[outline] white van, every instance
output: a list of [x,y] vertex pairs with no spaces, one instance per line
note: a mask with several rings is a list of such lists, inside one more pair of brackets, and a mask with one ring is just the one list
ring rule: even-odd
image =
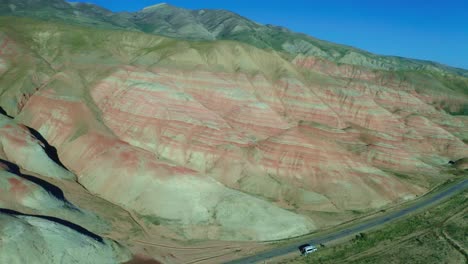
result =
[[317,248],[315,246],[308,244],[304,244],[299,247],[299,249],[302,255],[307,255],[316,251],[317,251]]

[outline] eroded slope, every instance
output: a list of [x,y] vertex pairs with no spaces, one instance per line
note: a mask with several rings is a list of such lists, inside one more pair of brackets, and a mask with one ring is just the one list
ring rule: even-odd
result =
[[2,18],[1,55],[2,68],[0,105],[18,120],[35,129],[56,147],[63,164],[77,175],[78,181],[93,193],[136,213],[147,222],[171,228],[178,239],[265,240],[296,236],[348,219],[355,212],[365,212],[416,197],[449,177],[445,170],[447,163],[467,157],[467,118],[462,115],[452,115],[467,106],[466,79],[455,75],[439,75],[428,72],[399,72],[379,71],[302,56],[293,59],[281,53],[262,50],[235,42],[195,42],[179,41],[138,33],[95,30],[40,22],[12,23],[12,18]]

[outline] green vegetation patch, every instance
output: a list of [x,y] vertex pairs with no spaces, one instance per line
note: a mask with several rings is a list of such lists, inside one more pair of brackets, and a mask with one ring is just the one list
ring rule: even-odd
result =
[[315,253],[308,256],[281,262],[282,263],[319,263],[323,264],[348,263],[422,263],[426,264],[435,263],[464,263],[452,261],[465,259],[460,253],[445,240],[442,234],[443,230],[453,238],[466,246],[467,242],[468,227],[466,214],[459,214],[468,208],[468,190],[427,211],[389,225],[381,229],[371,232],[358,234],[348,242],[329,247],[324,247]]

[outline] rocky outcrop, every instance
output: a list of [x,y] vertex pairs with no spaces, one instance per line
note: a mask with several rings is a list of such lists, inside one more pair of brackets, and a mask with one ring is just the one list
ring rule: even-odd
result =
[[[44,163],[27,158],[31,151],[35,157],[47,158],[46,145],[30,131],[37,131],[56,151],[63,165],[75,174],[79,183],[94,194],[126,209],[145,221],[171,229],[179,239],[268,240],[297,236],[331,224],[322,215],[333,215],[334,223],[347,220],[350,212],[367,212],[416,197],[447,178],[446,163],[467,157],[465,118],[446,112],[439,103],[442,89],[445,98],[456,98],[462,105],[468,101],[464,88],[437,75],[430,75],[437,81],[427,86],[425,72],[400,75],[395,72],[375,70],[308,57],[294,59],[274,51],[267,51],[234,42],[203,43],[172,40],[144,34],[94,30],[39,22],[32,28],[25,23],[10,24],[4,31],[11,50],[22,50],[16,57],[5,53],[0,58],[9,70],[8,78],[0,81],[2,107],[18,121],[33,129],[22,128],[23,133],[12,133],[7,125],[0,129],[6,156],[22,167],[54,178],[67,178],[59,165],[40,167]],[[27,71],[15,66],[19,61],[31,67]],[[22,146],[26,150],[13,153],[10,149]]]

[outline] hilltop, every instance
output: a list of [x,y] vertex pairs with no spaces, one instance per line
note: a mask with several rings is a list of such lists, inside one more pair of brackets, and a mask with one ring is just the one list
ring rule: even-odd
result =
[[468,76],[468,70],[451,67],[434,62],[390,56],[381,56],[348,46],[336,44],[299,33],[293,32],[286,28],[272,25],[262,25],[232,12],[224,10],[212,10],[208,9],[190,10],[181,8],[165,3],[154,5],[135,12],[114,12],[93,4],[67,2],[63,0],[30,0],[26,1],[12,0],[8,0],[0,2],[0,15],[35,17],[49,21],[59,21],[73,24],[112,29],[122,29],[148,33],[180,39],[199,40],[233,40],[243,42],[259,48],[286,52],[292,56],[301,55],[319,57],[333,62],[367,67],[372,69],[387,70],[428,70],[433,72],[446,73]]

